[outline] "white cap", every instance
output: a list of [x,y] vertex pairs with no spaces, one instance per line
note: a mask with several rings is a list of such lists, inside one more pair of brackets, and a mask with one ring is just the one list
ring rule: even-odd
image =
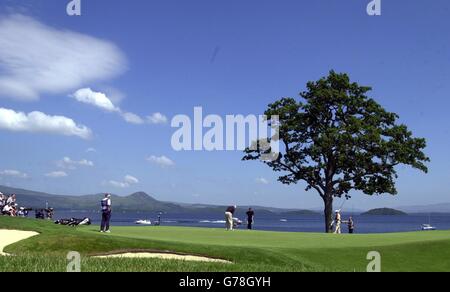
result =
[[1,193],[0,191],[0,195],[3,195],[2,191]]
[[340,210],[336,210],[335,213],[340,213]]

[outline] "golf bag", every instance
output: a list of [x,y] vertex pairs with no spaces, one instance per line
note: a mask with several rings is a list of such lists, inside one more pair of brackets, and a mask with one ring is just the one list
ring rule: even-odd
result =
[[91,219],[86,217],[87,218],[79,219],[75,218],[67,219],[62,219],[55,221],[55,224],[68,226],[75,227],[73,226],[91,225]]

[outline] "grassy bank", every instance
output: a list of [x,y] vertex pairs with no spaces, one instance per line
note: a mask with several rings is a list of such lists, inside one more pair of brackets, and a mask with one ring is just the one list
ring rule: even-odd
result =
[[[26,219],[0,217],[0,229],[9,229],[37,231],[40,235],[9,246],[4,251],[17,255],[13,257],[0,257],[0,271],[64,271],[67,263],[65,258],[68,251],[79,251],[82,255],[82,271],[89,271],[365,271],[368,262],[365,257],[369,251],[377,251],[382,254],[382,271],[450,271],[450,231],[360,235],[340,235],[305,233],[288,233],[239,230],[230,232],[219,229],[164,227],[115,227],[112,234],[99,234],[95,226],[75,228],[53,225],[52,223]],[[131,250],[170,251],[230,260],[233,264],[187,262],[172,260],[144,259],[92,259],[91,255]]]

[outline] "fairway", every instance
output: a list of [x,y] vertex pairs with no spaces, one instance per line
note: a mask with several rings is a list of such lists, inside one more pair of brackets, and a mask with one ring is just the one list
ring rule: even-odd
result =
[[[450,271],[450,231],[357,235],[342,235],[307,233],[290,233],[238,230],[230,232],[220,229],[211,229],[176,227],[114,227],[111,234],[99,234],[96,226],[73,228],[54,225],[50,222],[13,218],[0,217],[0,229],[13,229],[39,232],[39,235],[6,247],[4,251],[17,255],[12,258],[0,257],[0,271],[64,271],[67,263],[65,257],[68,251],[78,251],[82,256],[82,270],[91,271],[272,271],[366,271],[368,251],[378,251],[381,255],[382,271]],[[97,259],[90,256],[132,251],[171,252],[215,258],[231,261],[232,264],[211,263],[156,259],[125,259],[121,258]]]

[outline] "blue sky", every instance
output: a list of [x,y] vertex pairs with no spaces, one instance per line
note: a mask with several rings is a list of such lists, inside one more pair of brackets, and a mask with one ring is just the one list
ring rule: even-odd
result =
[[[366,13],[367,0],[333,1],[324,0],[292,1],[148,1],[140,0],[130,1],[82,0],[82,17],[69,17],[65,13],[67,0],[0,0],[0,71],[0,107],[18,113],[43,112],[45,120],[54,120],[51,116],[62,116],[75,122],[62,130],[71,132],[71,136],[34,130],[29,132],[0,129],[0,183],[54,193],[79,195],[88,193],[109,192],[125,195],[141,189],[161,200],[197,203],[244,204],[302,208],[320,207],[322,202],[315,192],[304,192],[304,185],[284,186],[276,182],[276,175],[261,163],[241,162],[242,152],[176,152],[171,148],[170,139],[175,130],[170,127],[170,119],[177,114],[192,115],[194,106],[202,106],[206,114],[261,114],[269,103],[283,96],[297,96],[307,82],[325,76],[330,69],[349,73],[353,80],[373,87],[372,96],[390,111],[397,112],[414,133],[428,140],[427,154],[432,158],[427,175],[405,168],[399,168],[398,196],[369,197],[356,193],[349,204],[359,209],[364,208],[449,202],[450,172],[448,168],[450,143],[449,127],[450,57],[450,3],[446,1],[383,1],[382,17],[369,17]],[[74,92],[89,87],[93,93],[104,93],[113,103],[116,110],[107,110],[73,98]],[[127,112],[142,117],[138,124],[128,122],[123,118]],[[168,119],[151,122],[146,117],[156,113]]]

